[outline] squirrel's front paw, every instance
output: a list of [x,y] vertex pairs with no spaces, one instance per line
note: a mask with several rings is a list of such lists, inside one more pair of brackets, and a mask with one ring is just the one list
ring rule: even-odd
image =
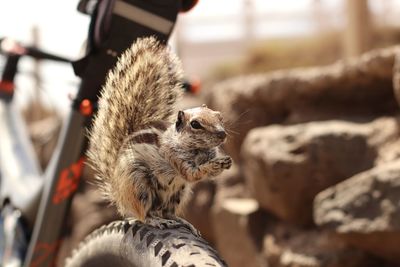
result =
[[213,168],[216,169],[228,169],[230,168],[232,164],[232,160],[231,157],[227,156],[222,157],[213,159]]

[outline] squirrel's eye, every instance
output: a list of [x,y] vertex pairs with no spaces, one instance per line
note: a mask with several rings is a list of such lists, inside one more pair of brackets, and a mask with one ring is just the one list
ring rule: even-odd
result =
[[190,122],[190,124],[192,128],[197,129],[202,129],[203,127],[198,121],[194,120]]

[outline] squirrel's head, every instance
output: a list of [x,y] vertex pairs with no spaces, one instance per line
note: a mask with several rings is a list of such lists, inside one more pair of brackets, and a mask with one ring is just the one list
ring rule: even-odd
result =
[[223,118],[220,112],[214,111],[210,109],[205,105],[201,105],[203,106],[179,111],[177,117],[175,125],[175,129],[179,136],[180,143],[190,148],[200,149],[203,148],[212,148],[221,145],[226,139],[226,133],[223,124]]

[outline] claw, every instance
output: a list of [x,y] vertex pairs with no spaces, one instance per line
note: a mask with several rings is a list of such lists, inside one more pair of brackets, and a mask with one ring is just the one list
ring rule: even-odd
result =
[[146,218],[145,223],[156,228],[163,229],[167,229],[176,227],[177,223],[176,221],[159,217],[148,217],[150,218]]
[[199,231],[191,224],[187,221],[181,218],[174,215],[171,215],[166,218],[156,217],[150,217],[146,218],[145,223],[156,228],[162,229],[170,229],[182,227],[182,226],[186,228],[193,234],[200,237],[201,236]]
[[179,217],[175,215],[170,216],[170,218],[180,223],[180,225],[185,227],[189,230],[196,236],[201,237],[200,231],[196,229],[193,225],[184,219]]

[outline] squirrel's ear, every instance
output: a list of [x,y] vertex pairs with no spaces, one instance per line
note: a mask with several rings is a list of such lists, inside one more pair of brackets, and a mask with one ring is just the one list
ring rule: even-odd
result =
[[178,132],[183,128],[185,119],[185,115],[183,111],[179,111],[178,114],[176,124],[176,129]]

